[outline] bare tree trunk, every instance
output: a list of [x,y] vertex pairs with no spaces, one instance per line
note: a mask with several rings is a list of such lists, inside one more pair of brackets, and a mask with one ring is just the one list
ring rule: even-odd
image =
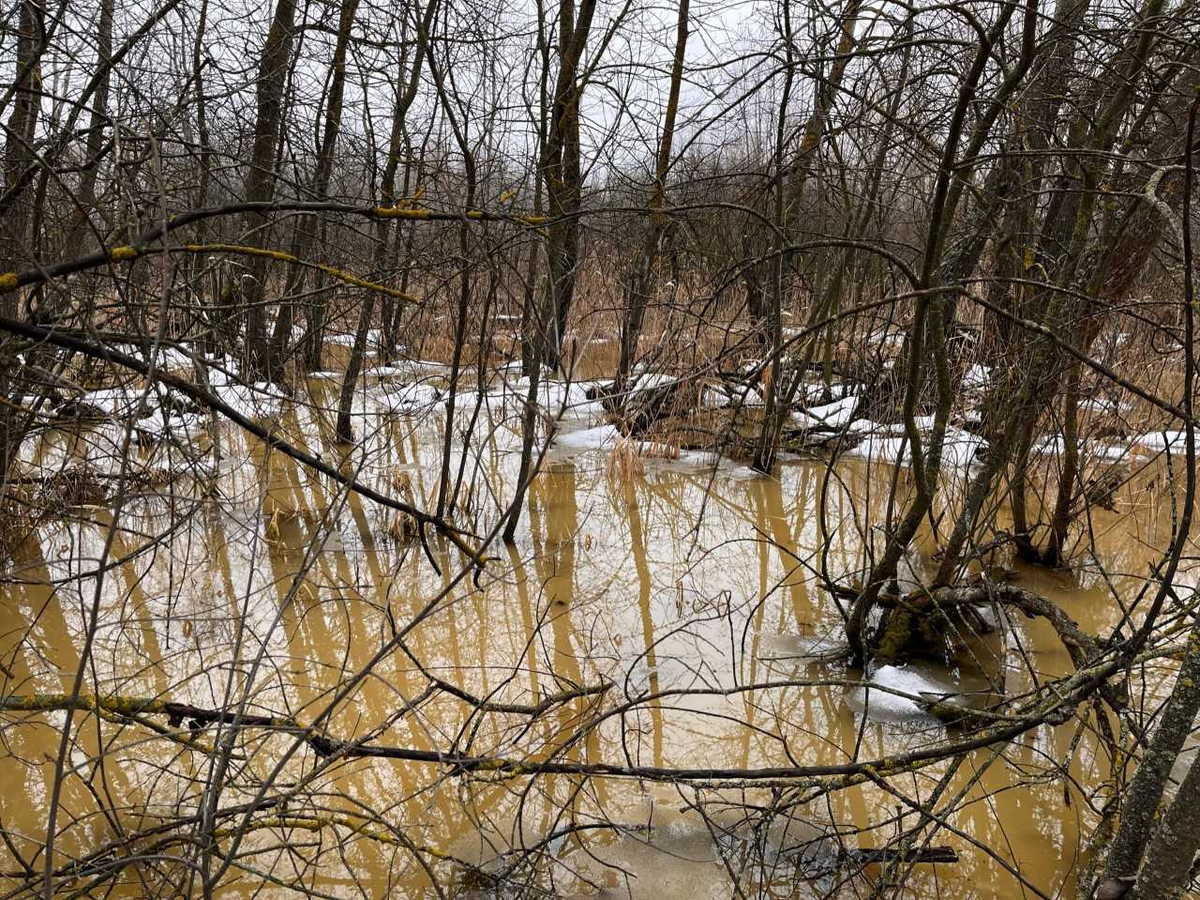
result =
[[[870,241],[871,221],[880,209],[879,196],[887,154],[897,122],[897,116],[909,78],[912,52],[909,46],[904,52],[897,82],[891,89],[892,94],[885,112],[879,146],[866,177],[867,184],[862,202],[848,227],[847,238]],[[821,302],[812,306],[807,323],[810,328],[835,314],[841,303],[841,293],[847,275],[854,275],[859,254],[856,246],[846,246],[833,266],[835,273]],[[811,340],[805,344],[798,364],[793,366],[790,382],[783,394],[781,414],[792,408],[816,351]],[[831,389],[833,346],[837,324],[831,321],[826,330],[824,369],[827,402],[832,401]],[[860,303],[866,277],[853,278],[856,296],[855,302]],[[912,18],[905,22],[904,33],[911,34]],[[793,358],[800,354],[793,349]]]
[[[273,199],[277,175],[276,154],[283,117],[284,87],[291,55],[296,7],[295,0],[277,0],[271,25],[261,54],[256,80],[256,110],[254,138],[249,165],[243,184],[244,197],[247,202],[266,202]],[[269,368],[269,349],[265,326],[266,281],[269,269],[266,259],[255,256],[245,294],[245,357],[251,373],[256,374]],[[244,226],[250,233],[248,245],[259,250],[268,246],[268,233],[261,218],[252,214],[245,217]]]
[[[1173,800],[1155,827],[1146,849],[1146,860],[1138,874],[1130,900],[1178,900],[1186,891],[1197,852],[1200,848],[1200,830],[1196,822],[1196,812],[1200,805],[1200,760],[1194,758]],[[1200,685],[1192,684],[1191,690],[1200,694]]]
[[[40,106],[41,72],[40,61],[44,46],[45,15],[43,7],[32,0],[20,0],[17,20],[17,50],[14,68],[14,92],[12,109],[7,126],[4,161],[4,193],[16,192],[6,209],[0,212],[0,272],[16,271],[28,263],[28,248],[31,242],[30,224],[35,215],[27,192],[20,182],[34,158],[32,150]],[[18,363],[11,348],[3,346],[0,361],[0,397],[16,402],[0,404],[0,478],[7,478],[31,419],[19,408],[21,388]],[[4,293],[0,302],[0,313],[9,318],[17,318],[19,292]]]
[[[429,52],[430,29],[437,6],[437,0],[428,0],[421,19],[418,23],[417,48],[412,70],[405,90],[399,94],[393,116],[388,162],[385,168],[383,186],[385,202],[391,200],[391,205],[395,205],[395,177],[399,161],[399,146],[405,133],[407,113],[417,94],[423,62]],[[374,292],[367,292],[362,300],[353,344],[341,388],[336,426],[337,440],[348,443],[354,440],[351,418],[353,396],[363,363],[370,326],[374,316]],[[381,271],[387,244],[385,226],[382,222],[377,228],[375,266],[376,272]]]
[[[1032,227],[1032,217],[1039,193],[1039,176],[1045,165],[1044,153],[1052,138],[1056,117],[1063,100],[1062,83],[1067,76],[1074,52],[1076,32],[1091,0],[1057,0],[1054,22],[1042,41],[1037,39],[1037,4],[1027,4],[1019,56],[974,127],[963,156],[968,161],[948,189],[946,207],[951,225],[985,142],[991,138],[991,128],[1012,97],[1020,92],[1017,121],[1003,143],[1001,157],[984,178],[980,203],[970,216],[962,216],[967,232],[958,236],[939,265],[938,284],[956,284],[972,276],[989,241],[997,233],[994,252],[1002,280],[1014,252],[1018,254]],[[893,372],[881,380],[871,404],[877,407],[892,391],[901,372],[907,371],[912,339],[906,338]],[[942,331],[952,330],[958,312],[955,295],[943,297]],[[1022,89],[1024,77],[1032,70],[1028,85]],[[1019,151],[1028,146],[1028,155]]]
[[846,70],[854,55],[858,40],[854,30],[862,8],[862,0],[848,0],[839,20],[840,36],[828,75],[818,78],[814,86],[814,98],[813,109],[806,123],[799,149],[788,176],[787,193],[787,203],[794,215],[799,205],[805,188],[812,173],[833,103],[840,91]]
[[[314,199],[323,199],[328,192],[343,113],[346,76],[346,58],[359,0],[343,0],[340,10],[338,27],[325,106],[325,120],[321,144],[318,149],[316,168],[309,189]],[[296,266],[289,270],[271,338],[266,374],[269,380],[281,382],[291,340],[294,317],[294,302],[289,298],[304,288],[306,269]],[[301,216],[297,223],[293,255],[300,260],[307,260],[315,237],[315,216]]]
[[578,216],[581,204],[581,170],[579,124],[579,108],[584,88],[579,69],[590,31],[597,0],[581,0],[577,18],[574,0],[561,0],[559,11],[559,63],[547,135],[540,166],[546,189],[547,207],[551,220],[548,230],[547,250],[549,275],[549,309],[545,317],[543,359],[555,367],[560,365],[563,338],[574,295],[580,231]]
[[[437,508],[439,517],[453,513],[457,498],[457,485],[454,493],[450,493],[451,455],[453,444],[456,404],[466,338],[467,318],[473,286],[469,254],[469,225],[465,215],[458,226],[459,255],[462,267],[459,277],[459,295],[455,318],[455,333],[446,403],[441,466],[439,475]],[[453,72],[436,64],[430,51],[429,64],[441,107],[450,125],[456,143],[462,156],[465,175],[466,189],[465,203],[468,210],[474,208],[477,186],[477,173],[475,155],[467,135],[469,123],[465,121],[460,122],[447,87],[447,80],[453,81]],[[422,40],[429,42],[428,32],[422,32]]]
[[[34,160],[33,147],[40,108],[41,72],[40,62],[45,24],[44,8],[32,0],[21,0],[17,12],[17,50],[14,68],[14,81],[24,73],[24,78],[13,85],[15,93],[6,131],[4,169],[4,193],[13,195],[6,209],[0,210],[0,271],[16,270],[28,263],[27,252],[31,242],[29,227],[33,214],[27,188],[22,187],[21,180]],[[11,292],[4,295],[4,313],[11,317],[16,315],[17,293]]]
[[[1107,853],[1105,877],[1131,876],[1137,873],[1147,849],[1147,836],[1154,832],[1155,822],[1172,769],[1200,711],[1200,626],[1192,629],[1187,642],[1187,654],[1179,671],[1175,687],[1162,713],[1158,726],[1144,752],[1131,782],[1126,786],[1119,828]],[[1160,896],[1156,894],[1143,894],[1147,898]],[[1194,806],[1190,815],[1196,815]]]
[[[419,23],[414,27],[417,35],[412,66],[406,87],[397,90],[388,145],[388,154],[381,182],[381,203],[385,206],[395,206],[398,201],[396,178],[402,156],[404,160],[404,174],[402,182],[402,196],[408,196],[413,168],[412,145],[408,135],[407,114],[417,95],[427,46],[421,35],[430,33],[437,8],[437,0],[427,0]],[[381,220],[376,226],[376,256],[373,268],[375,277],[381,278],[386,267],[389,249],[389,230],[387,220]],[[394,352],[398,319],[402,312],[399,308],[392,310],[393,301],[389,298],[385,302],[383,314],[384,349],[389,353]],[[396,247],[404,246],[406,256],[411,254],[412,232],[398,223],[394,240]],[[406,265],[403,276],[400,291],[407,292],[408,269]],[[418,184],[424,155],[422,147],[422,158],[417,167]]]
[[[779,122],[777,140],[776,226],[780,231],[775,240],[773,284],[764,318],[771,362],[766,389],[764,423],[753,466],[765,472],[772,468],[779,448],[779,439],[790,403],[799,384],[798,377],[787,387],[780,383],[785,255],[782,251],[783,234],[789,234],[788,223],[796,219],[807,183],[814,171],[826,125],[835,100],[841,89],[846,69],[854,54],[857,43],[855,28],[862,6],[861,0],[849,0],[839,18],[837,51],[827,75],[823,74],[815,81],[813,109],[806,122],[797,157],[789,167],[784,167],[782,136],[790,87],[793,39],[788,24],[787,49],[789,76]],[[828,310],[827,304],[837,302],[832,290],[813,310],[813,320],[821,318]],[[784,18],[790,23],[790,12],[785,5]]]
[[766,313],[766,337],[769,348],[769,365],[762,427],[753,462],[753,468],[765,473],[773,468],[778,445],[778,435],[783,413],[779,412],[782,336],[782,307],[786,266],[784,248],[787,231],[787,211],[784,194],[785,188],[785,174],[784,159],[787,115],[795,69],[790,0],[782,0],[782,20],[785,51],[785,72],[783,89],[776,122],[776,136],[773,191],[774,203],[773,219],[776,231],[774,238],[773,275]]
[[[522,372],[526,377],[535,378],[540,367],[541,342],[537,337],[543,327],[538,316],[538,297],[539,265],[542,248],[539,240],[534,239],[530,242],[524,279],[521,321],[521,352]],[[540,216],[542,211],[541,186],[540,181],[535,187],[533,210],[534,216]]]
[[[211,189],[213,151],[208,120],[208,102],[205,92],[205,62],[202,56],[206,35],[209,0],[201,0],[196,33],[192,49],[192,76],[194,83],[196,110],[197,139],[199,146],[199,169],[195,202],[196,208],[202,209],[208,206]],[[199,301],[199,314],[204,323],[204,330],[201,336],[201,346],[211,353],[217,352],[217,309],[205,292],[201,289]],[[198,243],[204,244],[208,240],[209,226],[208,220],[202,220],[196,226],[196,236]],[[201,257],[195,257],[192,264],[192,279],[195,283],[201,276],[205,263]]]
[[[541,248],[541,242],[536,240],[531,243],[525,277],[522,323],[522,370],[528,382],[522,415],[522,438],[521,455],[510,514],[502,535],[504,541],[509,544],[513,543],[527,492],[533,473],[533,460],[539,416],[539,390],[541,379],[543,341],[538,337],[541,333],[537,302],[538,258]],[[534,215],[541,213],[541,183],[535,184]]]
[[76,217],[66,242],[66,256],[76,256],[84,252],[87,239],[89,216],[97,211],[97,186],[100,163],[103,152],[105,130],[108,123],[108,101],[112,73],[107,64],[112,54],[114,0],[101,0],[97,25],[97,59],[100,70],[100,81],[94,93],[88,124],[88,135],[85,147],[85,163],[78,191]]
[[[387,155],[381,179],[379,201],[382,206],[394,207],[398,201],[396,181],[402,155],[411,145],[409,141],[401,108],[405,91],[398,83],[395,87],[396,94],[387,148]],[[382,303],[381,315],[382,323],[382,351],[390,357],[396,351],[396,306],[394,298],[386,297]],[[373,275],[376,279],[382,278],[388,257],[390,232],[386,220],[381,220],[376,224]],[[408,21],[406,16],[401,23],[401,41],[402,49],[399,65],[402,71],[407,65],[408,35]],[[411,169],[411,154],[405,153],[403,188],[405,196],[409,188],[409,176]],[[421,53],[421,42],[417,41],[417,54]]]
[[[1200,621],[1188,634],[1187,652],[1153,738],[1126,793],[1119,828],[1107,855],[1105,877],[1131,876],[1138,872],[1146,847],[1146,837],[1160,805],[1171,768],[1192,729],[1200,707]],[[1185,142],[1185,176],[1181,225],[1185,289],[1182,308],[1184,323],[1184,366],[1183,399],[1186,477],[1183,507],[1164,569],[1158,575],[1164,581],[1131,642],[1135,648],[1144,643],[1167,594],[1190,533],[1197,486],[1194,410],[1195,374],[1195,295],[1191,233],[1191,197],[1194,181],[1194,142],[1199,98],[1191,106]],[[1139,878],[1139,888],[1172,888],[1178,865],[1176,855],[1184,849],[1161,847],[1155,847],[1155,863],[1144,884]],[[1175,802],[1194,819],[1195,807],[1179,796]],[[1144,890],[1139,894],[1149,900],[1160,895]],[[1171,830],[1161,840],[1170,841],[1177,832]],[[1187,779],[1191,780],[1198,767],[1193,763]],[[1180,823],[1172,810],[1172,830]],[[1189,784],[1188,797],[1197,789],[1194,783]]]
[[[913,322],[908,336],[911,346],[902,412],[909,459],[917,494],[888,538],[882,557],[875,562],[864,587],[848,612],[846,627],[848,641],[859,662],[865,662],[867,646],[864,631],[869,614],[884,585],[895,577],[896,569],[926,514],[931,509],[940,471],[941,453],[952,397],[944,334],[944,294],[924,292],[915,302]],[[961,79],[935,192],[918,286],[927,291],[936,284],[953,209],[950,204],[950,177],[969,105],[974,101],[988,55],[1016,9],[1010,5],[1002,12]],[[922,448],[921,434],[916,425],[916,403],[923,382],[924,350],[926,336],[933,356],[937,388],[937,401],[932,432],[928,444]],[[1030,0],[1026,21],[1036,12],[1036,0]]]
[[616,381],[617,392],[624,392],[637,350],[646,310],[646,306],[667,222],[661,211],[665,204],[666,179],[671,163],[672,146],[684,66],[688,31],[689,0],[679,0],[675,46],[666,108],[656,162],[654,181],[648,206],[650,213],[641,253],[634,263],[628,277],[628,291],[626,313],[621,334],[620,351]]
[[[1107,317],[1103,315],[1104,301],[1118,302],[1128,294],[1166,231],[1167,217],[1182,198],[1182,178],[1160,178],[1155,173],[1140,192],[1142,197],[1120,205],[1110,215],[1122,224],[1102,231],[1091,254],[1094,258],[1087,293],[1099,301],[1089,315],[1076,348],[1086,353],[1095,342]],[[1062,565],[1065,561],[1065,547],[1076,501],[1080,494],[1078,482],[1079,452],[1077,426],[1082,364],[1072,359],[1064,376],[1064,430],[1065,452],[1051,520],[1050,539],[1040,556],[1047,565]],[[1151,141],[1153,157],[1168,158],[1177,154],[1176,140]],[[1194,91],[1197,76],[1189,72],[1180,87],[1185,98]]]

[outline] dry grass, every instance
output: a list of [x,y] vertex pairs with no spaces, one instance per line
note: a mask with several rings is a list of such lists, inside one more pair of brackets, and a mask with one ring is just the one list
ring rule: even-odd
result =
[[619,484],[629,484],[643,473],[644,469],[638,440],[623,436],[618,438],[615,445],[606,458],[605,469],[606,477],[612,482]]
[[389,524],[387,531],[388,536],[401,545],[409,544],[417,540],[420,534],[420,528],[418,522],[411,514],[401,511],[396,511]]

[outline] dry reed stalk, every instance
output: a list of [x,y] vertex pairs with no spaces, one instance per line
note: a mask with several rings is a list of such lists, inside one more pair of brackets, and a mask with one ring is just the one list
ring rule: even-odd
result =
[[605,467],[606,477],[612,482],[620,484],[628,484],[644,472],[638,441],[628,437],[623,436],[618,438],[614,447],[607,457]]

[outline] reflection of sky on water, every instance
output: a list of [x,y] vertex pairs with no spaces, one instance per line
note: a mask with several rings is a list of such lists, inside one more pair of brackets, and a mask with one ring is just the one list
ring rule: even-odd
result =
[[[460,701],[444,695],[406,718],[395,715],[428,683],[415,662],[399,651],[388,655],[331,717],[331,732],[349,738],[378,728],[380,743],[520,756],[561,750],[567,758],[664,765],[749,767],[837,762],[890,754],[946,737],[942,726],[923,718],[896,723],[858,717],[854,688],[832,685],[733,690],[767,681],[846,681],[859,677],[839,664],[801,659],[814,645],[840,636],[840,616],[811,574],[815,569],[852,577],[864,567],[862,522],[881,523],[893,468],[857,459],[839,463],[828,480],[822,463],[789,462],[775,478],[745,478],[733,464],[644,459],[632,479],[613,474],[604,451],[554,457],[532,486],[515,547],[490,564],[478,592],[462,581],[405,641],[423,670],[488,699],[518,702],[604,679],[614,683],[604,702],[665,690],[724,690],[730,694],[674,697],[605,721],[594,739],[562,748],[583,708],[574,703],[528,728],[520,715],[472,716]],[[124,508],[103,583],[93,666],[100,692],[167,697],[209,707],[248,690],[251,708],[311,721],[387,639],[448,583],[457,563],[434,543],[444,574],[436,574],[419,548],[388,537],[390,514],[300,469],[293,461],[226,433],[217,491],[210,501],[137,495]],[[15,693],[68,689],[105,537],[105,511],[92,511],[97,523],[43,526],[5,610]],[[1021,865],[1043,887],[1058,886],[1074,854],[1079,806],[1062,807],[1062,781],[1015,788],[1013,764],[1044,772],[1065,758],[1072,725],[1034,730],[985,771],[955,819],[959,827]],[[438,786],[435,768],[359,760],[340,764],[317,781],[335,805],[367,803],[434,846],[513,841],[514,787]],[[377,415],[369,383],[357,410],[366,450],[345,462],[366,483],[393,493],[403,484],[420,505],[436,496],[439,417],[403,420]],[[1044,571],[1023,573],[1021,582],[1054,598],[1092,632],[1116,622],[1097,564],[1126,576],[1113,582],[1123,589],[1162,545],[1161,524],[1138,520],[1125,530],[1099,529],[1096,559],[1078,581]],[[474,486],[460,516],[467,528],[484,532],[495,518],[494,497],[510,497],[520,449],[512,398],[492,395],[479,417],[492,439],[466,448],[465,484]],[[164,804],[193,802],[185,774],[204,777],[203,757],[123,729],[111,751],[121,764],[107,766],[131,793]],[[579,812],[629,817],[681,801],[668,787],[599,781],[575,801]],[[861,786],[837,794],[823,818],[893,834],[894,801]],[[715,862],[650,862],[641,838],[609,836],[599,842],[614,859],[669,873],[679,888],[720,874]],[[10,758],[0,765],[24,787],[5,801],[5,816],[35,833],[48,773]],[[964,895],[986,897],[1009,877],[962,844],[964,861],[935,875]],[[1070,662],[1044,622],[1013,621],[1023,652],[1044,675],[1065,672]],[[281,749],[283,738],[254,735],[226,799],[249,798]],[[544,832],[572,779],[547,777],[533,790],[523,827]],[[330,460],[327,415],[301,407],[285,412],[281,424]],[[55,738],[46,727],[10,728],[15,755],[34,760]],[[682,817],[660,851],[676,842],[712,848],[694,817]],[[358,840],[353,854],[378,879],[394,866],[380,849]],[[1085,735],[1071,769],[1087,785],[1095,744]],[[927,796],[943,769],[939,766],[899,781]],[[101,833],[85,823],[68,831],[66,846],[88,846]],[[1031,686],[1010,651],[1006,676],[1010,692]],[[94,799],[75,789],[64,800],[73,811],[95,809]],[[112,446],[116,425],[93,431],[93,446]],[[49,436],[47,454],[71,452],[62,436]],[[988,758],[981,753],[970,756],[957,785]],[[297,778],[313,761],[302,752],[287,772]],[[684,896],[646,875],[658,896]],[[915,889],[931,889],[932,872],[920,873]],[[323,552],[305,553],[315,538]]]

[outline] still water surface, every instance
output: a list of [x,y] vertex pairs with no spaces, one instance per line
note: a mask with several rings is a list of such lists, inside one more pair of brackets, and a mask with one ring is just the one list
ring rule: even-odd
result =
[[[209,708],[248,698],[247,712],[323,722],[333,738],[448,752],[660,767],[759,768],[883,757],[947,737],[944,728],[898,697],[853,686],[863,674],[818,656],[842,634],[838,608],[812,574],[860,571],[897,470],[867,460],[786,460],[770,479],[701,455],[619,461],[585,439],[551,450],[529,493],[515,546],[499,544],[477,588],[447,547],[430,542],[440,575],[391,514],[232,431],[221,431],[219,467],[206,452],[196,478],[167,488],[136,488],[120,507],[85,507],[41,526],[21,545],[0,605],[3,694],[69,692],[78,669],[90,607],[99,591],[99,625],[86,664],[84,692],[167,699]],[[918,821],[914,810],[869,782],[824,796],[758,830],[744,814],[779,801],[779,793],[747,783],[710,791],[632,778],[463,776],[433,764],[383,759],[322,760],[288,735],[247,730],[238,737],[219,803],[223,808],[291,789],[287,806],[218,826],[218,847],[245,820],[254,825],[222,879],[221,896],[431,896],[491,892],[486,876],[518,858],[513,848],[535,848],[536,870],[514,869],[511,894],[696,900],[700,897],[870,895],[869,880],[840,881],[820,863],[834,845],[813,837],[839,831],[849,847],[879,846]],[[1071,896],[1107,765],[1086,722],[1037,728],[1003,752],[976,751],[948,778],[942,797],[963,797],[935,842],[957,848],[958,864],[915,867],[902,896],[983,898],[1030,896],[1003,862],[1049,896]],[[58,813],[60,862],[198,808],[213,758],[140,726],[76,713],[76,737]],[[1120,618],[1115,596],[1134,592],[1169,532],[1169,518],[1154,500],[1129,492],[1114,513],[1097,512],[1078,572],[1016,571],[1011,578],[1059,602],[1088,632],[1102,633]],[[434,408],[394,416],[380,403],[394,388],[372,379],[355,422],[366,448],[343,463],[364,482],[428,508],[436,503],[442,417]],[[973,643],[978,665],[914,666],[892,675],[896,685],[1014,694],[1071,669],[1068,655],[1044,621],[1012,620],[1007,637]],[[0,822],[27,861],[43,842],[63,713],[6,716],[0,762]],[[512,399],[492,395],[478,414],[479,439],[455,450],[464,471],[459,523],[483,531],[495,521],[495,497],[510,498],[521,446]],[[111,469],[125,429],[112,423],[82,433],[48,432],[29,451],[44,462],[73,458]],[[194,889],[176,847],[164,848],[157,866],[123,872],[124,894]],[[338,458],[326,416],[302,404],[284,404],[278,426],[328,460]],[[439,680],[492,703],[530,704],[557,693],[608,683],[606,692],[574,698],[533,721],[521,711],[481,711],[446,690],[429,690]],[[909,796],[929,797],[947,769],[940,764],[892,781]],[[134,458],[179,470],[186,450],[156,444]],[[563,431],[596,425],[590,409],[560,422]],[[395,645],[393,638],[441,593],[443,599]],[[310,386],[317,404],[333,402],[328,382]],[[626,704],[645,694],[683,690],[650,704]],[[0,851],[7,875],[20,875],[10,853]],[[579,725],[600,713],[603,721],[580,736]],[[4,891],[20,891],[24,878],[8,877]]]

